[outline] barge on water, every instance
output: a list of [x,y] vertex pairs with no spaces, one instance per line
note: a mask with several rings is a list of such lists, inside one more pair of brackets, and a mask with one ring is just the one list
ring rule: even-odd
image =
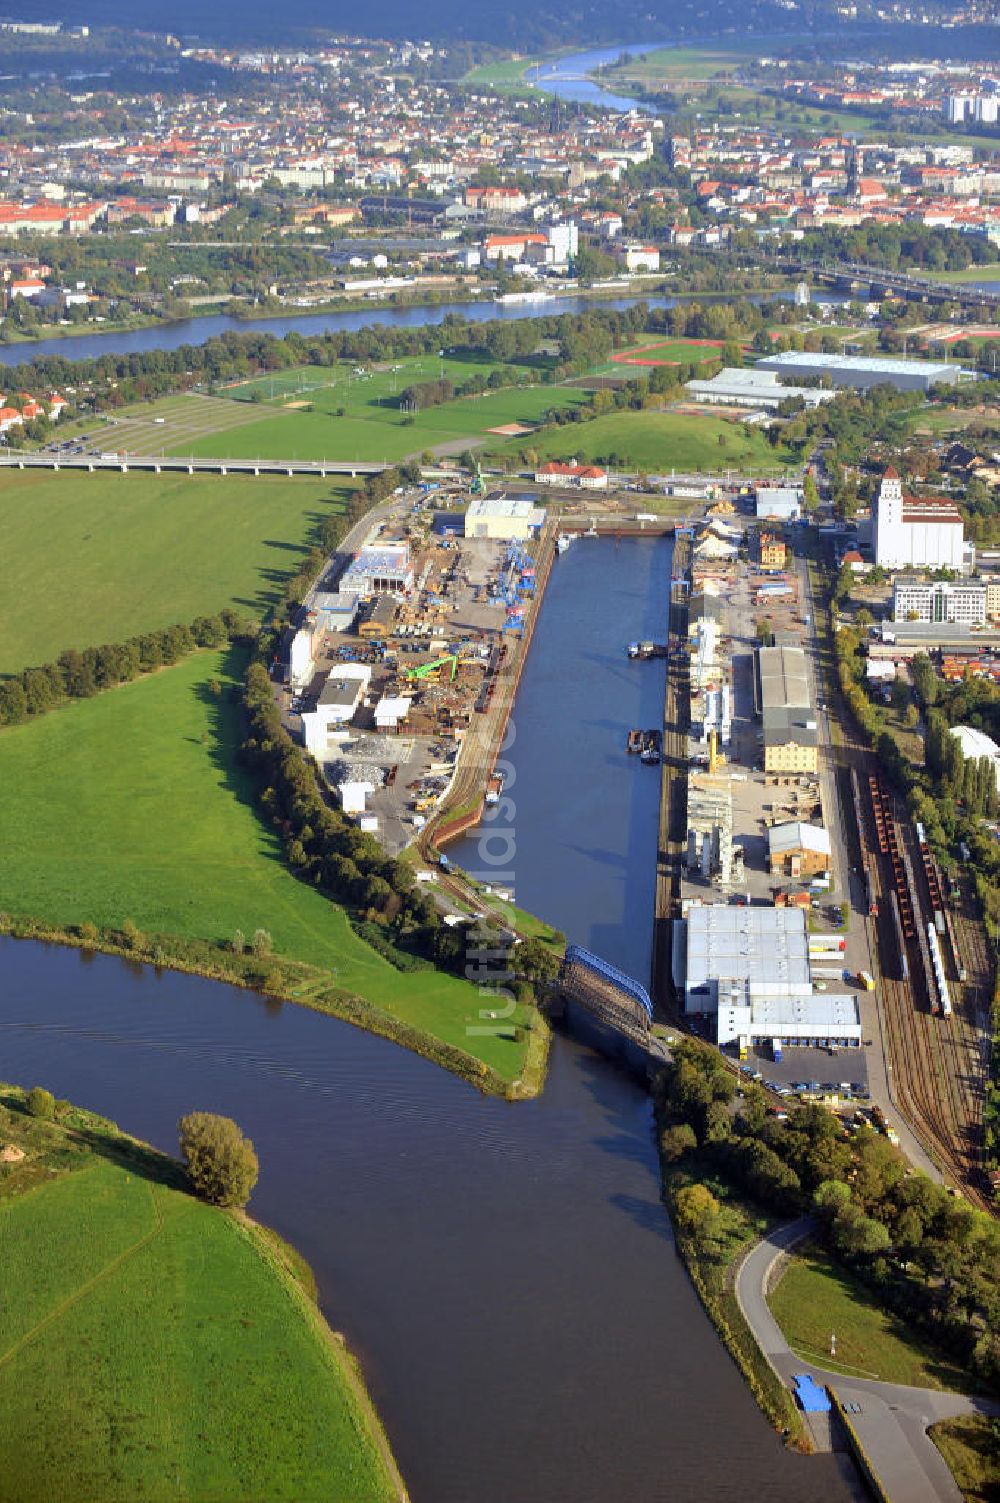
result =
[[668,645],[664,643],[658,643],[644,640],[629,643],[627,649],[627,655],[630,660],[647,660],[666,657],[668,653]]
[[643,763],[647,765],[658,765],[661,759],[662,733],[656,729],[643,730],[633,728],[628,733],[626,749],[629,754],[638,755]]

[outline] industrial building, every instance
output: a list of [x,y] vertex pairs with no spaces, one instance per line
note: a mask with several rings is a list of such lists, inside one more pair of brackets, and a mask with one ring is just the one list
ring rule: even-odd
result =
[[751,906],[727,904],[690,904],[685,917],[674,922],[673,969],[676,989],[683,989],[685,1012],[714,1015],[716,1023],[716,1040],[720,1047],[736,1044],[741,1054],[766,1044],[778,1056],[785,1045],[861,1046],[862,1029],[856,1000],[845,994],[813,995],[804,912],[795,907]]
[[813,407],[830,400],[834,393],[828,389],[782,385],[776,372],[763,370],[759,366],[752,368],[724,368],[714,377],[704,380],[692,380],[686,383],[686,390],[696,401],[704,404],[743,407],[764,412],[774,412],[785,402],[799,397],[807,407]]
[[983,581],[927,581],[911,577],[900,576],[895,579],[893,591],[893,613],[896,620],[941,623],[962,623],[978,626],[985,625],[988,612],[988,587]]
[[772,875],[782,875],[796,879],[804,879],[829,872],[832,864],[832,852],[830,836],[826,828],[799,821],[789,821],[772,826],[767,834],[769,864]]
[[801,648],[789,646],[759,647],[757,654],[756,696],[763,727],[763,752],[764,770],[768,773],[816,773],[818,766],[818,741],[816,718],[810,706],[805,654]]
[[876,565],[891,569],[921,567],[961,570],[964,560],[964,529],[961,514],[955,504],[947,500],[919,498],[903,494],[901,480],[894,467],[889,466],[883,475],[875,505],[874,532],[874,553]]
[[690,904],[680,924],[682,944],[673,946],[676,957],[684,956],[684,972],[676,981],[683,988],[686,1013],[715,1013],[721,999],[728,997],[734,983],[779,983],[797,992],[810,993],[811,984],[805,915],[797,908],[724,904]]
[[358,613],[359,597],[356,592],[317,592],[313,599],[313,608],[316,613],[317,623],[321,630],[333,633],[347,633],[354,624]]
[[888,384],[899,390],[913,390],[925,392],[938,383],[957,384],[961,379],[973,377],[975,373],[963,370],[958,364],[915,359],[900,359],[877,356],[832,354],[790,351],[766,356],[756,364],[755,369],[775,372],[782,380],[827,379],[833,387],[848,387],[861,390]]
[[339,593],[355,593],[360,596],[383,595],[407,595],[413,589],[413,573],[408,546],[404,541],[379,545],[364,545],[350,563],[339,581]]
[[699,876],[703,882],[717,882],[723,886],[743,878],[743,850],[733,845],[733,809],[732,786],[727,777],[706,776],[693,773],[689,779],[687,810],[687,872],[689,880]]
[[465,536],[506,541],[524,541],[537,534],[545,521],[545,512],[531,501],[500,496],[488,497],[474,497],[470,502],[465,519]]
[[331,745],[331,733],[347,725],[353,718],[371,680],[372,670],[368,664],[346,663],[332,670],[324,684],[314,710],[302,714],[303,735],[306,748],[318,761],[325,761],[333,749]]
[[797,520],[801,514],[803,497],[803,492],[800,486],[791,486],[763,485],[757,487],[755,495],[755,513],[758,518],[771,518],[783,521]]
[[765,530],[759,530],[754,533],[752,543],[752,556],[762,569],[784,569],[786,549],[783,537]]
[[780,1058],[784,1046],[861,1047],[862,1029],[857,1001],[846,993],[815,996],[810,992],[787,995],[767,984],[751,983],[742,991],[720,1003],[717,1015],[717,1045],[736,1045],[741,1055],[768,1045],[775,1058]]

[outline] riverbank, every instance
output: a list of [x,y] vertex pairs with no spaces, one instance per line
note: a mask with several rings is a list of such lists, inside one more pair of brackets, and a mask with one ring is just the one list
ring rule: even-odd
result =
[[406,1489],[354,1360],[315,1307],[313,1275],[299,1253],[248,1217],[209,1206],[189,1195],[180,1164],[98,1116],[61,1101],[32,1116],[22,1089],[0,1085],[0,1222],[4,1241],[6,1287],[18,1297],[0,1302],[0,1389],[6,1441],[0,1443],[6,1490],[29,1503],[56,1497],[99,1497],[102,1503],[123,1503],[138,1496],[247,1497],[365,1503],[406,1503]]
[[485,1064],[481,1059],[377,1009],[365,999],[330,986],[325,972],[287,958],[270,957],[265,976],[252,956],[239,956],[207,942],[184,940],[172,935],[139,935],[137,943],[129,943],[120,932],[96,929],[94,925],[60,926],[41,918],[15,917],[0,912],[0,936],[75,949],[85,956],[101,954],[122,959],[132,965],[149,966],[157,973],[166,970],[232,986],[281,1003],[289,1003],[331,1016],[409,1050],[467,1081],[485,1094],[512,1100],[529,1099],[543,1090],[551,1029],[537,1008],[525,1026],[526,1036],[522,1068],[514,1080]]

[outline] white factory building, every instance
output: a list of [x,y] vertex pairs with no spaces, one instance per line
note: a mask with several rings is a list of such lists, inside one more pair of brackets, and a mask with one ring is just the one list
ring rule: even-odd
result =
[[684,918],[673,923],[673,970],[675,987],[683,991],[685,1013],[714,1015],[719,1045],[737,1044],[741,1051],[767,1043],[777,1053],[783,1045],[830,1044],[855,1047],[861,1043],[862,1029],[856,1001],[847,994],[814,995],[805,914],[799,909],[760,905],[690,904]]
[[403,595],[411,592],[414,580],[408,545],[404,542],[363,545],[340,578],[338,593],[364,596],[391,594]]
[[762,485],[757,487],[755,494],[755,515],[759,518],[775,518],[779,520],[795,520],[800,516],[803,500],[803,490],[801,486]]
[[354,716],[370,683],[372,671],[370,665],[357,663],[346,663],[332,670],[323,686],[315,709],[302,714],[303,737],[307,751],[321,763],[327,759],[337,744],[331,740],[333,733],[347,725]]
[[531,501],[504,496],[476,497],[471,500],[465,518],[465,536],[506,541],[526,541],[539,532],[545,520],[545,511]]
[[709,379],[695,379],[686,383],[686,389],[696,401],[703,404],[741,407],[774,413],[785,401],[800,398],[807,407],[814,407],[831,400],[836,395],[831,389],[785,385],[781,383],[778,373],[754,368],[738,368],[726,367]]
[[903,495],[901,480],[891,465],[883,476],[875,506],[874,551],[876,565],[891,569],[920,567],[962,569],[964,557],[964,530],[960,512],[952,502],[940,499],[926,499]]

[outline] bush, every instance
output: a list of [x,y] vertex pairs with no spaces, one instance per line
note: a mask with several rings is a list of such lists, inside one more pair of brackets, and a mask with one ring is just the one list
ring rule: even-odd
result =
[[181,1151],[189,1179],[195,1192],[204,1199],[218,1205],[229,1207],[245,1205],[257,1181],[260,1166],[252,1142],[246,1138],[232,1119],[207,1112],[193,1112],[182,1118],[178,1124]]
[[39,1119],[49,1121],[53,1120],[55,1115],[55,1099],[53,1094],[46,1089],[36,1085],[27,1095],[27,1109],[30,1115]]

